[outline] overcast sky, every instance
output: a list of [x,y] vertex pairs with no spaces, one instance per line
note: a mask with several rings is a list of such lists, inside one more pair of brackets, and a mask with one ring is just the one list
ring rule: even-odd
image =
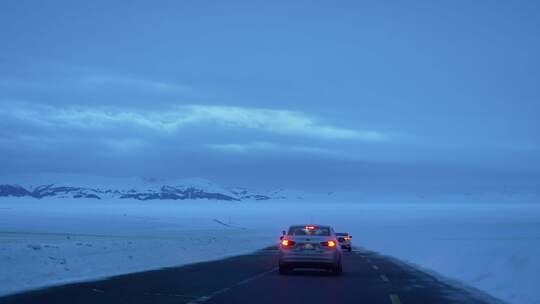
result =
[[504,187],[534,187],[540,184],[540,1],[328,1],[41,1],[9,0],[0,3],[0,169],[4,175],[48,172],[177,178],[204,177],[226,185],[315,189],[376,189],[381,192],[396,189],[500,189]]

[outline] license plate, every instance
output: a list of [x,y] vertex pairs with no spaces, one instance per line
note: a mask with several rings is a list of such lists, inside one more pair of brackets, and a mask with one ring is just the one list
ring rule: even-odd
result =
[[303,249],[311,250],[315,248],[314,247],[312,244],[304,244]]

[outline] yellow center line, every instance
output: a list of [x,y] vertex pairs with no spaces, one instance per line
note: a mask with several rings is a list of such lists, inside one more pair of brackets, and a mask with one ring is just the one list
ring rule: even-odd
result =
[[390,299],[392,304],[401,304],[401,302],[398,295],[396,294],[390,294]]

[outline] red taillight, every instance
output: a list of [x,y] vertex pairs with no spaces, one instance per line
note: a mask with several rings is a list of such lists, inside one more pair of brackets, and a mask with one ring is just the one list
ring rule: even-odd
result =
[[332,240],[330,240],[326,242],[321,242],[322,245],[328,247],[336,247],[336,242]]
[[306,230],[311,230],[315,229],[315,226],[311,225],[308,225],[306,226],[305,227]]
[[345,240],[349,240],[351,238],[347,236],[344,237]]
[[281,241],[281,245],[285,247],[291,246],[295,244],[295,242],[287,239],[284,239]]

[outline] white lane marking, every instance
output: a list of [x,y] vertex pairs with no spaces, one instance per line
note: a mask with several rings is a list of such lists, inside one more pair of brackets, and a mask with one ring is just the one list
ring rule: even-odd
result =
[[231,288],[243,285],[244,284],[251,282],[277,270],[277,266],[267,271],[254,276],[243,280],[234,284],[233,285],[232,287],[224,288],[218,290],[213,292],[209,295],[200,297],[194,300],[187,303],[188,304],[196,304],[205,302],[211,299],[215,296],[226,292],[230,290]]
[[372,267],[374,270],[378,270],[380,268],[378,266],[374,265],[372,265]]
[[200,297],[192,301],[188,302],[188,304],[194,304],[201,303],[207,301],[211,299],[211,296],[204,296]]
[[387,276],[383,274],[384,275],[380,275],[380,277],[383,281],[387,282],[391,282],[390,281]]
[[214,292],[213,295],[220,294],[228,291],[229,290],[231,289],[229,288],[223,288],[219,290]]
[[401,302],[399,296],[396,294],[390,294],[390,299],[392,304],[401,304]]
[[274,268],[270,270],[259,274],[255,276],[241,281],[235,284],[235,286],[237,286],[242,285],[260,278],[268,274],[276,271],[277,269],[277,267]]

